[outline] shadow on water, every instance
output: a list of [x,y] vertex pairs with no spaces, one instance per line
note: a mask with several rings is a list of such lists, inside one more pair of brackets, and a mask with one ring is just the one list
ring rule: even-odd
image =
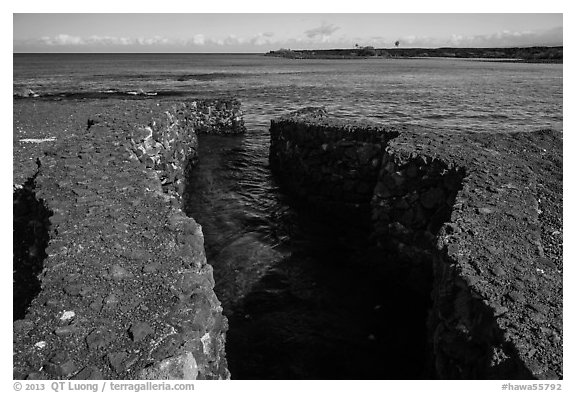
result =
[[289,201],[276,186],[267,168],[267,144],[256,148],[248,146],[245,138],[202,137],[200,141],[200,163],[189,178],[185,209],[203,226],[209,263],[213,265],[216,284],[215,290],[229,319],[226,352],[232,379],[412,379],[425,378],[426,324],[428,297],[409,293],[397,278],[404,273],[400,267],[388,263],[386,255],[369,241],[367,233],[344,222],[335,225],[291,208]]
[[348,245],[345,238],[347,234],[318,222],[311,222],[310,217],[297,217],[295,231],[301,231],[300,235],[292,234],[291,254],[271,267],[246,296],[234,306],[234,311],[230,318],[230,330],[227,336],[230,370],[237,379],[414,379],[424,377],[426,337],[425,323],[427,308],[426,300],[408,293],[397,278],[400,272],[393,268],[385,269],[382,265],[387,262],[379,249],[370,245],[367,241]]

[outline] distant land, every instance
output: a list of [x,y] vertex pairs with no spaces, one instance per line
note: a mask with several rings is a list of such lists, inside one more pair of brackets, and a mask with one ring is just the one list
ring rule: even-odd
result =
[[268,52],[266,56],[273,56],[298,59],[346,59],[371,57],[394,58],[420,58],[424,57],[471,58],[491,59],[501,61],[533,62],[540,63],[563,63],[563,46],[545,47],[523,47],[501,48],[396,48],[379,49],[369,46],[348,49],[300,50],[282,49]]

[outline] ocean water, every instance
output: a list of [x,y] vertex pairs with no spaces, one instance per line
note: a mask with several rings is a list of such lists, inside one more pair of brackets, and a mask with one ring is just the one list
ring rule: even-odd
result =
[[298,212],[279,188],[268,167],[269,125],[272,118],[303,106],[325,106],[329,112],[341,118],[366,119],[385,124],[412,124],[441,129],[447,132],[526,131],[548,128],[562,131],[562,64],[528,64],[447,59],[292,60],[254,55],[118,55],[88,54],[80,55],[14,55],[14,92],[32,88],[43,99],[64,99],[82,95],[96,99],[138,92],[152,94],[143,99],[221,97],[235,96],[241,101],[247,128],[247,135],[231,137],[200,136],[200,161],[188,181],[184,210],[202,224],[209,263],[214,266],[215,290],[231,323],[227,338],[227,355],[233,379],[398,379],[431,378],[426,372],[426,303],[406,294],[393,277],[374,274],[371,254],[364,249],[363,234],[344,231]]
[[113,91],[139,91],[196,96],[237,96],[246,110],[246,121],[251,126],[265,127],[273,116],[301,106],[322,105],[335,115],[350,118],[365,118],[386,123],[411,123],[451,130],[496,131],[531,130],[541,128],[562,129],[562,82],[563,64],[530,64],[477,61],[466,59],[396,59],[322,60],[293,60],[260,55],[138,54],[14,54],[14,89],[29,88],[41,94]]

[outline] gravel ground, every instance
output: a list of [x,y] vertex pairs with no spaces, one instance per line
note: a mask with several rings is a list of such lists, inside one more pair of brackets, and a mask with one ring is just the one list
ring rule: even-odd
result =
[[[206,263],[201,227],[181,212],[178,200],[162,192],[157,175],[130,156],[128,137],[136,125],[146,125],[151,119],[170,106],[170,102],[112,100],[92,102],[84,101],[53,102],[33,100],[21,100],[14,103],[14,184],[20,186],[28,179],[32,179],[22,190],[36,198],[35,204],[45,206],[50,212],[50,226],[35,225],[36,230],[48,233],[50,238],[39,276],[42,287],[23,318],[14,320],[14,379],[216,379],[229,377],[224,356],[224,334],[228,325],[213,289],[212,267]],[[30,255],[34,254],[38,244],[23,242]],[[25,138],[56,140],[38,143],[21,141]],[[27,260],[14,260],[16,271]],[[15,207],[21,203],[16,197]]]

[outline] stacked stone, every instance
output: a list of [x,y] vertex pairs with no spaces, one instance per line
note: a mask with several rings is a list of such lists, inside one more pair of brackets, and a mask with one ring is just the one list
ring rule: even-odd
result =
[[213,100],[195,100],[187,101],[174,108],[174,112],[178,119],[195,130],[197,134],[216,134],[220,135],[229,134],[243,134],[246,130],[243,118],[243,114],[240,108],[240,102],[235,99],[217,99]]
[[381,169],[372,200],[372,218],[375,234],[381,245],[393,250],[401,249],[411,263],[420,264],[422,259],[431,258],[430,251],[434,248],[436,236],[442,225],[450,219],[450,215],[457,193],[462,186],[462,180],[465,176],[464,169],[436,158],[414,153],[407,155],[391,154],[387,151],[383,156]]
[[195,131],[177,118],[174,113],[167,111],[154,119],[150,125],[137,127],[130,136],[133,154],[148,168],[157,172],[164,189],[169,187],[181,195],[185,179],[186,168],[196,165],[198,158],[198,140]]
[[[206,262],[201,227],[182,212],[175,197],[162,191],[157,173],[129,155],[133,147],[126,139],[126,118],[100,115],[87,132],[78,131],[79,136],[61,141],[41,159],[34,180],[34,190],[37,198],[44,201],[50,212],[50,239],[41,277],[41,291],[33,301],[24,318],[14,321],[14,379],[229,379],[224,347],[227,322],[213,289],[214,283],[211,266]],[[164,140],[159,135],[173,136],[170,146],[179,146],[178,137],[190,138],[190,134],[168,132],[176,127],[169,114],[160,123],[157,142]],[[157,147],[149,137],[139,141],[151,149]],[[182,147],[164,150],[181,155]]]
[[283,184],[302,206],[306,206],[313,211],[318,211],[336,218],[360,216],[369,218],[370,202],[381,162],[382,152],[387,140],[397,133],[367,124],[353,124],[340,122],[327,118],[325,110],[321,108],[307,108],[271,122],[270,166]]
[[186,172],[198,162],[198,143],[197,134],[236,134],[245,132],[245,128],[239,101],[235,100],[194,100],[174,105],[170,110],[153,119],[149,125],[137,127],[129,136],[134,154],[145,166],[157,172],[165,190],[169,188],[182,195]]
[[[378,171],[373,182],[372,214],[375,238],[401,257],[396,262],[409,264],[407,277],[398,277],[407,287],[421,287],[431,292],[433,300],[429,323],[432,360],[437,378],[492,379],[553,379],[562,377],[562,281],[561,242],[556,238],[561,232],[562,139],[559,133],[550,130],[501,134],[455,133],[422,129],[406,129],[388,133],[388,140],[379,129],[365,127],[364,131],[381,140],[382,156],[376,165]],[[335,122],[322,116],[318,117],[295,114],[272,123],[270,163],[280,181],[289,185],[288,192],[322,194],[316,189],[326,187],[325,176],[344,187],[345,182],[339,175],[339,161],[324,152],[338,143],[367,143],[369,137],[352,125]],[[322,159],[329,160],[322,176]],[[350,159],[360,161],[359,154],[351,154]],[[346,157],[346,148],[336,152]],[[364,176],[373,176],[369,170]]]

